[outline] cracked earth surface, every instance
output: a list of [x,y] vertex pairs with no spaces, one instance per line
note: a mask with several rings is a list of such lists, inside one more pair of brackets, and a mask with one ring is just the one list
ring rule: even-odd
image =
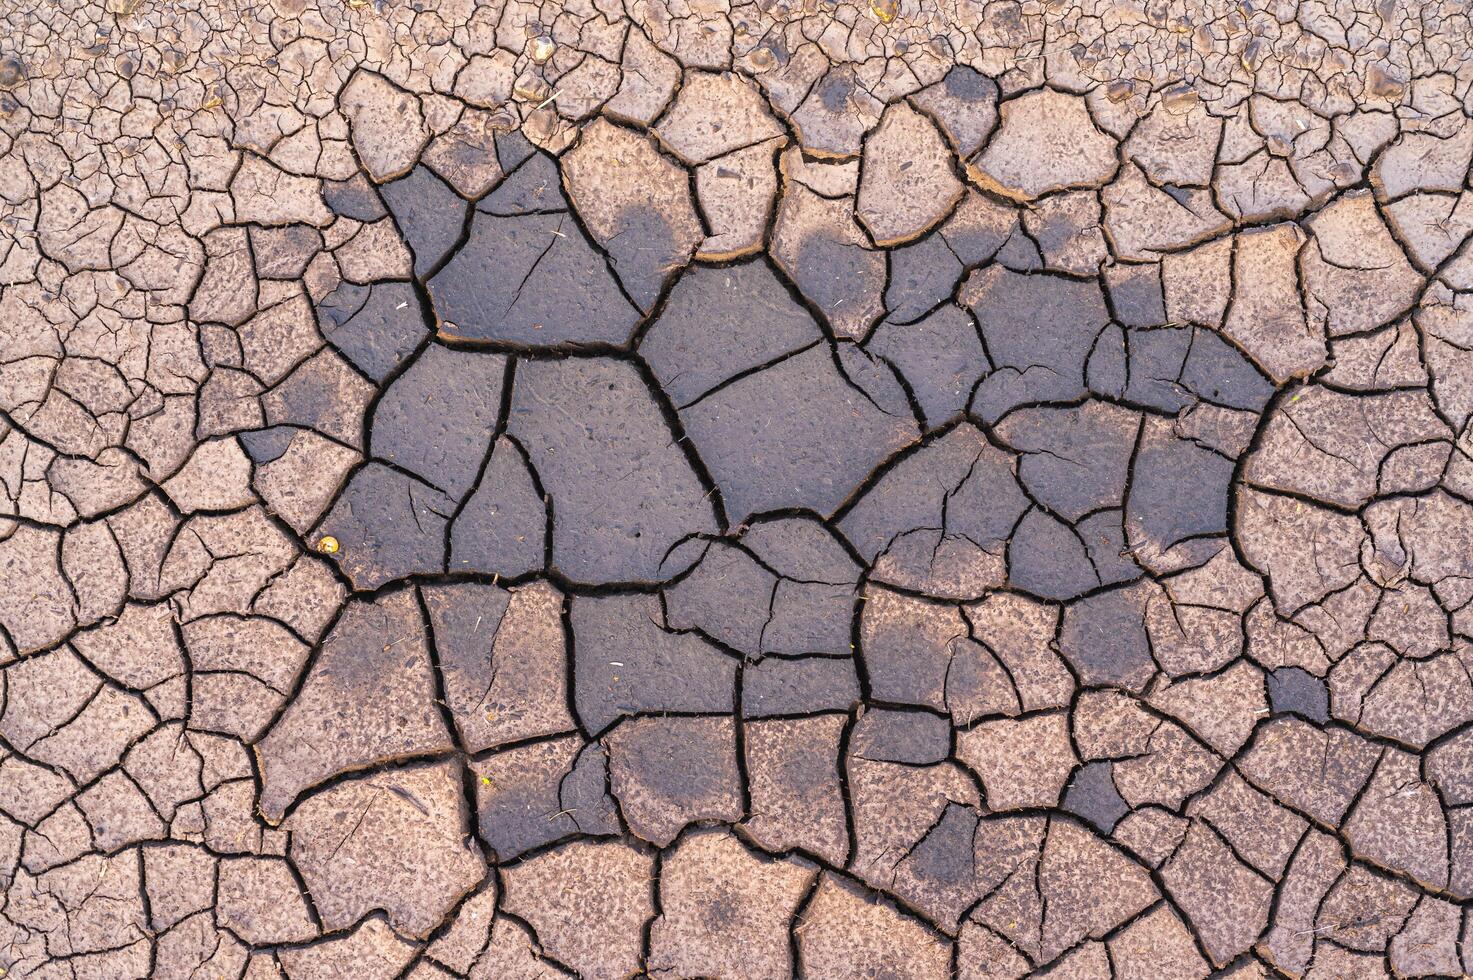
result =
[[0,916],[0,976],[38,978],[1008,977],[1454,977],[1473,973],[1473,28],[1456,2],[1066,3],[890,0],[508,0],[0,3]]

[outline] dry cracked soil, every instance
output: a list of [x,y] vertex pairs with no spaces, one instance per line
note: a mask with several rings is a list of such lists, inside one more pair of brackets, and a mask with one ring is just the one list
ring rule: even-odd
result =
[[0,977],[45,980],[684,978],[1375,978],[1473,975],[1473,24],[1452,0],[564,0],[0,0]]

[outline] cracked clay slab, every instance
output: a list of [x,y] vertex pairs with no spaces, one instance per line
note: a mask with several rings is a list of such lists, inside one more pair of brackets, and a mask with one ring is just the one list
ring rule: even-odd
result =
[[41,980],[596,978],[1402,978],[1473,976],[1473,71],[1473,34],[1456,2],[1110,5],[832,0],[823,3],[225,0],[178,11],[148,0],[3,8],[0,50],[0,976]]

